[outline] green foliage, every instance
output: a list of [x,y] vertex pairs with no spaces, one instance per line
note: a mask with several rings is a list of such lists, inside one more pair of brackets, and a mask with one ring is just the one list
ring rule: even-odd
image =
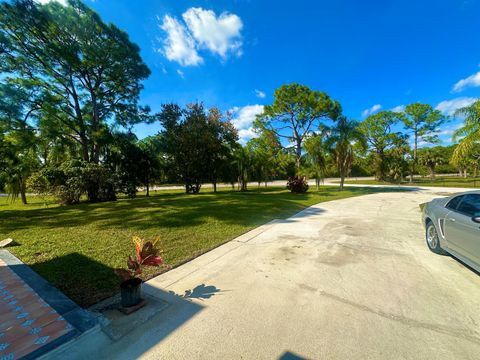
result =
[[327,151],[322,139],[322,135],[316,134],[306,138],[304,142],[304,148],[306,152],[305,158],[308,175],[312,176],[315,180],[317,189],[318,191],[320,183],[324,180],[327,170]]
[[71,205],[79,203],[83,195],[87,195],[91,202],[108,201],[116,200],[116,189],[115,176],[112,176],[110,169],[104,165],[88,163],[83,161],[73,160],[74,161],[64,162],[58,167],[46,167],[31,176],[29,180],[29,185],[30,189],[43,197],[47,195],[55,196],[61,204]]
[[422,152],[422,154],[419,161],[429,169],[430,176],[433,181],[435,178],[435,170],[437,166],[443,162],[443,157],[441,153],[435,148],[429,148]]
[[161,135],[163,143],[162,147],[167,155],[167,165],[170,169],[170,176],[179,177],[184,184],[187,193],[198,193],[203,182],[212,181],[216,184],[217,179],[225,163],[232,161],[232,152],[237,146],[237,134],[231,123],[222,121],[222,117],[218,109],[210,109],[209,114],[206,113],[202,104],[197,103],[189,105],[184,109],[175,104],[167,104],[163,106],[159,118],[164,130]]
[[341,107],[339,103],[331,99],[326,93],[312,90],[306,86],[294,83],[282,86],[275,91],[273,105],[265,105],[263,114],[259,116],[256,122],[256,127],[260,129],[267,129],[273,132],[278,136],[286,139],[294,144],[297,161],[297,170],[300,166],[300,162],[302,153],[302,146],[305,139],[310,133],[318,130],[321,120],[325,118],[335,119],[341,111]]
[[402,115],[391,111],[382,111],[375,114],[371,115],[361,123],[360,130],[364,136],[369,150],[372,151],[374,158],[373,160],[376,177],[379,180],[385,180],[387,177],[388,167],[386,159],[386,151],[400,141],[406,138],[406,135],[393,131],[393,126],[402,121],[403,117]]
[[416,168],[418,160],[417,152],[418,148],[418,142],[421,141],[427,143],[435,144],[439,142],[439,139],[437,134],[441,125],[448,119],[438,110],[433,109],[431,105],[419,103],[414,103],[406,106],[403,116],[403,122],[406,130],[407,130],[411,133],[413,140],[413,153],[411,179],[416,172]]
[[[52,160],[56,165],[70,159],[76,159],[97,165],[104,159],[112,140],[112,128],[120,126],[128,128],[141,121],[150,120],[147,108],[137,105],[142,87],[141,81],[147,78],[150,72],[140,57],[140,49],[130,41],[127,34],[111,24],[105,24],[96,13],[77,0],[71,0],[66,8],[54,1],[44,5],[27,0],[0,3],[0,74],[3,83],[0,88],[0,120],[8,133],[35,133],[36,138],[35,147],[45,167]],[[113,199],[112,195],[103,193],[105,189],[101,183],[95,184],[96,180],[105,182],[102,167],[84,167],[84,172],[91,172],[86,183],[88,200]],[[17,155],[32,148],[26,146],[16,151]],[[75,196],[67,202],[77,200]]]
[[468,158],[475,158],[478,153],[478,148],[477,146],[480,142],[480,99],[471,105],[457,110],[455,115],[465,117],[464,125],[454,133],[453,139],[454,141],[461,140],[455,150],[452,158],[452,162],[457,165],[463,164],[468,161]]
[[279,175],[278,160],[278,154],[282,152],[282,147],[279,138],[274,132],[267,130],[262,130],[258,137],[251,139],[247,144],[248,150],[252,157],[250,171],[252,180],[256,180],[259,184],[275,178]]
[[343,190],[345,178],[350,174],[355,157],[355,149],[364,150],[367,148],[367,144],[364,134],[361,130],[358,122],[354,120],[350,120],[343,116],[339,116],[333,127],[328,129],[330,135],[327,141],[327,145],[330,149],[339,174],[341,179],[340,185],[340,189]]
[[386,179],[393,182],[398,183],[402,182],[408,170],[409,165],[408,161],[410,150],[408,143],[408,138],[405,136],[399,136],[394,139],[391,148],[385,151],[385,161],[386,167],[388,171]]

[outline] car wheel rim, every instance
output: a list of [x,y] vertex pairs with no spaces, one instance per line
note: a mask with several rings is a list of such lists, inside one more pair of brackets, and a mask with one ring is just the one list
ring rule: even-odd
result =
[[430,226],[429,227],[427,233],[427,241],[430,247],[432,248],[436,248],[438,239],[436,230],[434,226],[432,225]]

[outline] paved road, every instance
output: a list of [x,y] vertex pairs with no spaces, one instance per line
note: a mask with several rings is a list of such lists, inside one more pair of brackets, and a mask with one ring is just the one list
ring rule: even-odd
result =
[[[288,219],[265,225],[226,244],[176,269],[149,281],[146,287],[147,292],[170,303],[168,307],[116,343],[102,346],[96,356],[124,359],[287,359],[294,357],[312,359],[479,359],[480,348],[480,276],[451,257],[434,255],[426,248],[418,204],[453,190],[437,188],[415,192],[399,192],[370,195],[318,204]],[[182,295],[190,289],[185,298],[167,293]]]

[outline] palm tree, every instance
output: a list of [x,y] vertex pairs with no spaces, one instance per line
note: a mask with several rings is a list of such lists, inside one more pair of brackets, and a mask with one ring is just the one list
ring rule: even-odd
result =
[[431,180],[435,180],[435,172],[436,166],[442,163],[442,158],[440,154],[436,151],[433,149],[428,149],[422,154],[420,159],[422,164],[426,166],[429,169],[430,175]]
[[339,116],[336,121],[334,126],[328,129],[329,136],[327,143],[337,167],[340,177],[340,190],[343,191],[345,179],[347,177],[351,170],[355,155],[354,146],[357,145],[364,149],[367,147],[365,138],[359,127],[359,123],[354,120],[350,120],[344,116]]
[[314,177],[316,182],[316,187],[318,191],[321,183],[325,177],[327,164],[325,147],[322,141],[322,137],[317,134],[307,137],[304,143],[304,147],[306,151],[306,157],[307,161],[311,168]]
[[472,105],[458,109],[455,113],[456,116],[464,116],[465,118],[463,127],[454,132],[453,141],[461,140],[453,153],[452,162],[460,163],[461,160],[471,156],[473,150],[476,144],[480,143],[480,98],[472,104]]
[[234,163],[237,167],[238,181],[238,186],[240,191],[246,191],[248,182],[248,176],[252,166],[253,158],[252,154],[249,148],[245,146],[241,146],[235,150],[234,155]]

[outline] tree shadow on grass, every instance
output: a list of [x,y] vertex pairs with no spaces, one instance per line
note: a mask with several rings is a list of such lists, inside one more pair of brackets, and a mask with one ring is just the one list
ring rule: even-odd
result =
[[[201,193],[197,195],[186,195],[178,192],[170,193],[166,192],[157,194],[150,197],[139,197],[135,199],[122,199],[116,202],[78,205],[49,208],[18,210],[8,210],[0,212],[0,225],[5,233],[28,228],[49,229],[61,227],[72,227],[89,225],[93,224],[100,229],[108,229],[113,227],[122,228],[128,227],[134,231],[139,231],[161,227],[167,228],[192,227],[208,222],[212,218],[225,223],[243,225],[247,224],[255,225],[270,221],[274,218],[290,216],[306,207],[305,202],[311,199],[314,204],[318,195],[318,202],[339,197],[339,193],[334,189],[324,189],[303,194],[293,194],[277,188],[268,188],[244,192],[230,191],[222,191],[215,194],[211,192]],[[391,188],[367,188],[354,187],[345,189],[353,195],[368,194],[383,192],[410,191],[410,190]]]

